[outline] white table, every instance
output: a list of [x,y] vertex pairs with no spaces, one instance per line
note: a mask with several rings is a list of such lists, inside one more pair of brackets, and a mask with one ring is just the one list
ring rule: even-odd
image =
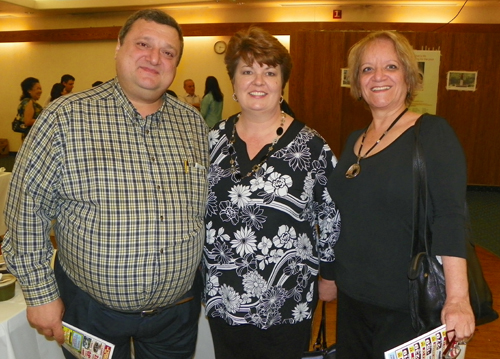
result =
[[0,235],[6,234],[5,233],[7,229],[7,228],[5,224],[3,212],[6,204],[9,185],[12,173],[10,172],[3,172],[1,173],[0,174]]
[[0,358],[5,359],[64,359],[62,351],[57,342],[48,340],[34,329],[30,326],[26,318],[26,306],[25,301],[18,283],[16,281],[16,292],[14,297],[7,301],[0,302]]
[[[60,346],[54,341],[47,340],[44,336],[40,334],[30,326],[26,318],[26,306],[25,301],[18,283],[16,282],[15,296],[11,299],[6,301],[0,302],[0,359],[64,359]],[[195,357],[197,359],[215,359],[210,331],[207,320],[203,315],[203,309],[200,317],[198,338]]]
[[208,321],[204,315],[204,307],[202,307],[201,313],[199,321],[198,331],[198,335],[196,349],[194,359],[215,359],[215,355],[213,347],[212,338],[210,330]]

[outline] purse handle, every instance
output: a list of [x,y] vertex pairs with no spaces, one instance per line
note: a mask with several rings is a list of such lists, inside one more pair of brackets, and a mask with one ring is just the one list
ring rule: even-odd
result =
[[415,142],[413,153],[413,179],[414,183],[413,200],[413,226],[412,249],[409,257],[412,258],[424,250],[428,254],[430,254],[429,232],[430,230],[427,215],[427,206],[428,196],[426,170],[426,165],[424,160],[422,147],[419,140],[420,128],[423,116],[423,114],[416,122],[414,126]]
[[323,351],[327,350],[328,344],[327,346],[326,335],[326,304],[323,300],[322,305],[322,314],[319,328],[317,338],[314,344],[313,345],[313,350],[319,351]]

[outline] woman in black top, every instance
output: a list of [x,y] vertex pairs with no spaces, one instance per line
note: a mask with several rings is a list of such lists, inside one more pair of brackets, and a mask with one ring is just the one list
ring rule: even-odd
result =
[[[338,295],[337,340],[337,359],[354,358],[384,358],[384,352],[417,336],[411,325],[407,273],[412,242],[413,192],[412,155],[415,141],[414,124],[422,116],[407,110],[421,81],[418,66],[411,46],[405,37],[395,32],[382,31],[370,34],[351,48],[349,56],[349,72],[352,95],[366,104],[371,111],[372,121],[366,129],[354,132],[349,138],[340,160],[329,182],[330,192],[342,215],[342,231],[337,247],[333,273],[338,292],[333,289],[322,298],[330,301]],[[464,153],[456,136],[445,119],[425,114],[421,119],[420,138],[427,167],[431,209],[432,255],[441,256],[446,278],[447,298],[441,316],[448,330],[454,330],[457,340],[468,340],[473,334],[475,323],[469,301],[465,254],[464,212],[466,189],[466,167]]]

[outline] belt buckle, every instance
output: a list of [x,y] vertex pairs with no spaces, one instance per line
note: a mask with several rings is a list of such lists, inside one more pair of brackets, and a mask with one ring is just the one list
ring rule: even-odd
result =
[[158,309],[150,309],[152,310],[147,310],[141,311],[141,317],[150,317],[155,315],[158,314]]

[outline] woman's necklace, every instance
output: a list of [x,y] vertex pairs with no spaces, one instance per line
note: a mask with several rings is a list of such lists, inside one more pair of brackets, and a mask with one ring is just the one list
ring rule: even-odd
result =
[[231,139],[229,140],[228,147],[228,151],[231,157],[230,161],[231,169],[231,173],[233,173],[238,180],[249,177],[258,171],[266,160],[268,159],[276,144],[284,132],[284,125],[286,117],[285,113],[282,110],[281,115],[280,127],[277,128],[276,132],[276,136],[270,145],[266,154],[262,158],[260,162],[252,167],[252,170],[245,175],[241,174],[239,169],[236,166],[236,151],[234,145],[236,141],[236,123],[239,121],[240,113],[234,120]]
[[361,170],[360,164],[360,160],[365,158],[379,143],[394,125],[401,119],[403,115],[407,112],[408,108],[405,108],[401,114],[395,119],[387,129],[370,149],[361,157],[361,152],[366,135],[367,129],[363,134],[359,150],[357,156],[357,162],[350,166],[345,175],[349,179],[355,178],[360,172]]

